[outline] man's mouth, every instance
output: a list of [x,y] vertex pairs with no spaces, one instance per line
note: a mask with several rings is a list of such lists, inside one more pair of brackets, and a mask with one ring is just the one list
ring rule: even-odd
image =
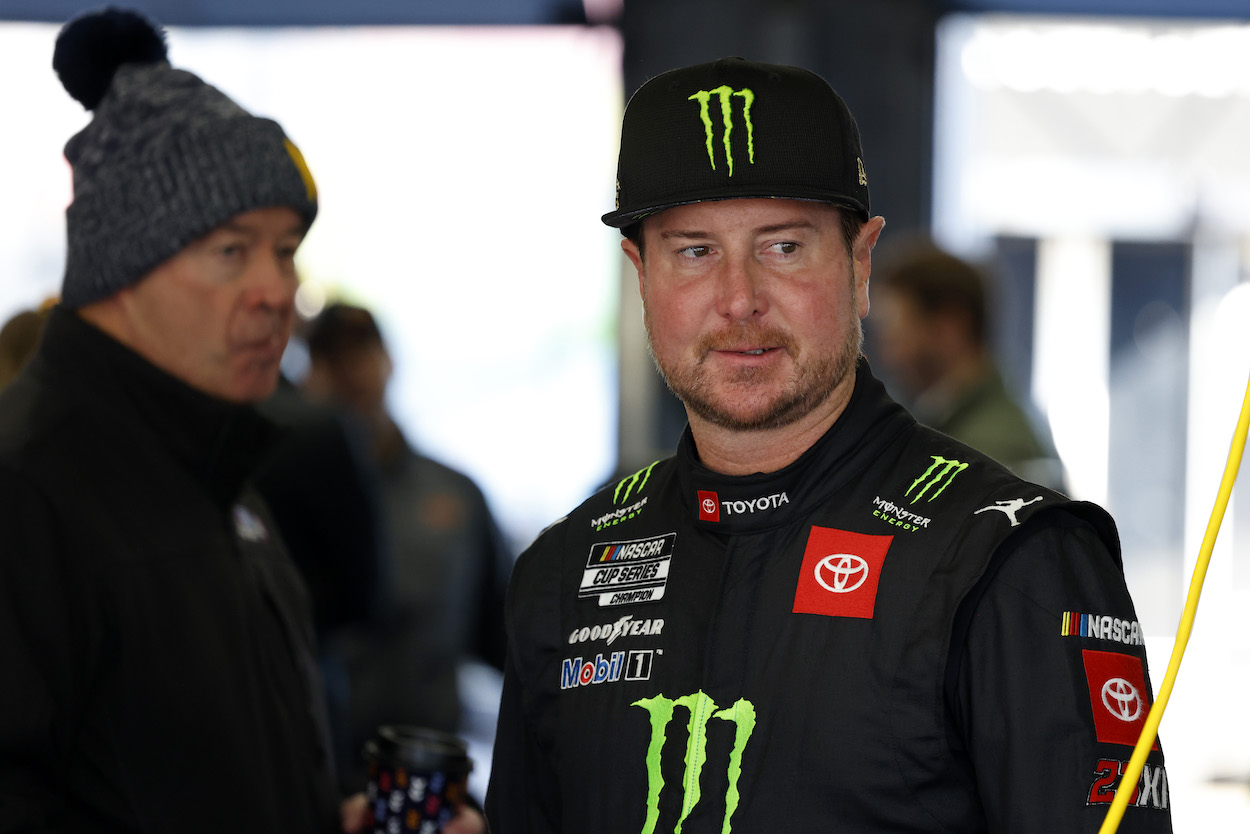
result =
[[755,327],[731,333],[727,332],[710,335],[701,340],[699,347],[700,353],[705,358],[714,353],[727,357],[736,356],[758,358],[768,357],[779,352],[786,352],[790,350],[790,340],[785,333],[775,328],[763,328]]
[[242,349],[254,351],[268,351],[278,349],[281,345],[280,335],[276,334],[275,334],[253,340],[244,344]]
[[778,348],[755,348],[751,349],[725,349],[720,352],[741,354],[742,355],[758,356],[777,349]]

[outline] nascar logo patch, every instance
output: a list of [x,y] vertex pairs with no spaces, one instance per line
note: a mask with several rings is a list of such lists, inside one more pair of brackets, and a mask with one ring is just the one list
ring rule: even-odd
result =
[[665,590],[676,537],[675,532],[656,537],[594,544],[591,548],[578,590],[579,599],[597,598],[600,607],[656,601],[662,598]]

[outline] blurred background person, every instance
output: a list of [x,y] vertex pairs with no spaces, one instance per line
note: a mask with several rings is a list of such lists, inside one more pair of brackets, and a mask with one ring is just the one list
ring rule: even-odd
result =
[[312,400],[343,406],[362,422],[380,479],[386,537],[392,547],[384,617],[367,629],[345,629],[330,637],[328,650],[344,659],[349,685],[354,747],[358,750],[381,723],[407,723],[457,733],[477,747],[477,762],[487,763],[494,729],[493,703],[485,713],[473,709],[472,682],[499,680],[504,660],[503,598],[513,561],[481,490],[468,476],[416,450],[387,410],[386,396],[393,366],[375,317],[364,308],[335,302],[309,323],[307,338],[310,366],[302,388]]
[[384,617],[390,549],[382,512],[379,479],[362,425],[343,409],[311,400],[283,374],[274,393],[258,405],[258,410],[280,428],[280,438],[255,477],[256,486],[264,497],[291,556],[308,586],[317,645],[317,661],[324,689],[330,733],[341,789],[350,795],[366,787],[361,772],[362,746],[357,740],[351,716],[351,686],[344,660],[333,648],[334,636],[348,628],[367,628]]
[[38,345],[48,310],[46,305],[37,309],[20,311],[11,316],[0,328],[0,390],[8,385],[17,375],[24,366]]
[[1024,478],[1062,491],[1065,477],[1046,424],[1011,390],[992,354],[987,280],[979,268],[926,240],[911,240],[883,253],[875,267],[871,289],[873,324],[869,331],[871,357],[897,396],[919,421],[988,454]]

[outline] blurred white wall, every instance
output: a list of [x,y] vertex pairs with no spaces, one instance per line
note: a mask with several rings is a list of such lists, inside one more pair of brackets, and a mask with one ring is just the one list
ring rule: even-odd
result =
[[[939,32],[934,218],[935,235],[957,252],[978,256],[1001,234],[1037,241],[1033,397],[1049,418],[1076,497],[1104,503],[1116,518],[1125,542],[1126,573],[1149,643],[1152,680],[1157,691],[1168,665],[1180,613],[1225,465],[1250,367],[1250,304],[1247,300],[1250,237],[1250,25],[1238,24],[952,15]],[[1250,679],[1250,641],[1239,615],[1250,606],[1250,511],[1248,474],[1242,474],[1220,533],[1189,647],[1162,728],[1177,831],[1250,830],[1250,716],[1236,706]],[[1136,321],[1133,342],[1117,352],[1111,349],[1113,245],[1143,241],[1176,243],[1189,253],[1183,315]],[[1149,462],[1166,456],[1183,459],[1182,482],[1162,478]],[[1179,533],[1174,540],[1136,535],[1138,528],[1159,528],[1158,507]],[[1135,293],[1131,275],[1115,275],[1122,300]],[[1121,422],[1109,418],[1111,403],[1121,404]],[[1157,407],[1172,401],[1186,404],[1178,410]]]

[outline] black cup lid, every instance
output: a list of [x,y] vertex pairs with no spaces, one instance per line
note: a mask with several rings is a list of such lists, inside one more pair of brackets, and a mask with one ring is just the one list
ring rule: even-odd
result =
[[454,735],[426,728],[404,725],[384,725],[378,729],[376,737],[365,744],[365,756],[383,763],[428,772],[469,773],[474,765],[468,755],[467,745]]

